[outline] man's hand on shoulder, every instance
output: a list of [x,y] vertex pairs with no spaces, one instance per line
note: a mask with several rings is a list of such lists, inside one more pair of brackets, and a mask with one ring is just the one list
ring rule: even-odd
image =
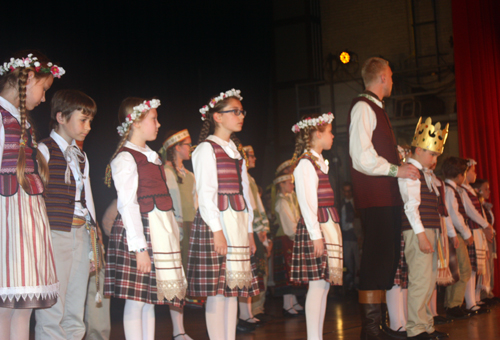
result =
[[414,180],[419,179],[420,175],[418,170],[414,165],[405,163],[398,167],[398,171],[396,177],[401,178],[408,178]]

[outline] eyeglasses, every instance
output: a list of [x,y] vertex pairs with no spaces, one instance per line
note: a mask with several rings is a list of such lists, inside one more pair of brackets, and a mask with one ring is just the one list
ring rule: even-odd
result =
[[245,110],[233,109],[232,110],[220,111],[218,112],[221,113],[228,113],[232,112],[235,116],[240,116],[242,113],[245,118],[247,113]]
[[180,145],[187,145],[191,148],[192,147],[192,143],[180,143]]

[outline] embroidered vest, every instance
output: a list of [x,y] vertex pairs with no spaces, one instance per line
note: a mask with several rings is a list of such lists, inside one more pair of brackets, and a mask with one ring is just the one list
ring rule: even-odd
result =
[[[481,203],[479,201],[478,197],[470,192],[466,189],[464,189],[469,197],[475,208],[484,219],[485,215],[482,209]],[[477,223],[471,219],[469,219],[468,224],[471,230],[472,229],[482,229],[482,227]]]
[[445,185],[453,189],[454,194],[458,203],[459,211],[459,212],[462,216],[463,217],[466,224],[468,224],[468,221],[469,219],[465,211],[465,209],[461,198],[458,192],[458,190],[448,183],[445,183]]
[[[46,145],[49,151],[50,157],[48,164],[50,176],[45,196],[45,201],[50,224],[51,230],[56,230],[70,232],[72,227],[75,205],[76,182],[70,170],[70,184],[65,184],[65,173],[67,166],[67,162],[58,144],[50,137],[41,141]],[[80,198],[81,203],[85,208],[85,189],[83,186]],[[81,174],[83,174],[86,163],[79,163]]]
[[242,171],[243,159],[233,159],[226,154],[222,147],[213,141],[207,140],[206,142],[210,143],[213,147],[216,159],[218,184],[218,207],[220,211],[224,211],[229,207],[229,203],[234,211],[242,211],[246,209],[246,203],[243,194],[241,173]]
[[440,191],[440,195],[438,198],[438,211],[440,215],[444,217],[448,217],[449,216],[445,201],[445,184],[441,179],[437,179],[440,181],[441,185],[442,186],[438,186],[438,190]]
[[[420,196],[421,202],[418,209],[419,209],[420,218],[424,228],[437,229],[441,227],[439,208],[439,201],[438,197],[435,192],[430,192],[425,180],[423,171],[419,171],[420,173],[420,181],[421,185],[420,192]],[[411,230],[411,225],[405,212],[402,219],[402,230]],[[441,196],[443,194],[440,192]]]
[[[350,159],[350,166],[355,204],[358,209],[374,207],[393,206],[399,206],[403,205],[398,187],[397,178],[385,176],[368,176],[354,169],[352,163],[352,159]],[[352,102],[350,113],[356,103],[362,101],[368,104],[375,113],[377,124],[372,136],[372,144],[378,155],[384,158],[390,163],[396,165],[400,165],[399,155],[397,151],[397,146],[393,131],[389,119],[385,110],[366,98],[358,95]],[[349,127],[351,122],[351,114],[349,114],[347,124]]]
[[[19,185],[16,174],[18,156],[20,147],[19,144],[21,133],[21,126],[15,117],[2,107],[0,105],[0,111],[5,133],[5,141],[2,160],[0,170],[0,195],[5,196],[11,196],[17,193]],[[44,193],[44,186],[38,172],[38,164],[36,160],[36,156],[38,151],[33,145],[31,128],[26,132],[27,142],[25,148],[25,177],[28,182],[28,189],[26,192],[30,195],[39,195]]]
[[493,219],[492,212],[489,210],[485,208],[484,207],[486,218],[489,224],[492,225],[493,223]]
[[123,147],[119,152],[129,152],[134,158],[137,165],[138,177],[139,177],[138,184],[137,195],[141,213],[144,214],[152,211],[155,206],[162,211],[169,211],[173,209],[173,203],[166,182],[165,172],[162,165],[159,165],[149,162],[146,156],[142,153],[126,147]]
[[329,218],[329,212],[334,222],[339,223],[339,217],[336,209],[334,206],[334,193],[332,188],[330,184],[328,175],[322,172],[319,167],[309,154],[305,154],[301,156],[301,159],[306,159],[310,161],[313,165],[316,171],[319,180],[318,185],[317,191],[318,197],[318,210],[317,214],[319,223],[326,223]]

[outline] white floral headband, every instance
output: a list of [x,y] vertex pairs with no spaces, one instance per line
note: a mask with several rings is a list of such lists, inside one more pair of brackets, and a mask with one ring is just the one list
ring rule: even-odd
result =
[[151,109],[160,107],[160,100],[156,99],[151,100],[146,100],[141,104],[137,106],[133,107],[133,111],[127,116],[125,121],[121,125],[117,127],[118,135],[123,136],[125,132],[129,129],[130,125],[136,120],[145,112]]
[[241,91],[233,89],[229,90],[224,93],[221,92],[220,95],[211,99],[208,105],[204,105],[199,111],[201,113],[202,117],[201,118],[203,122],[206,118],[206,115],[210,108],[214,108],[217,103],[226,98],[231,97],[235,97],[239,99],[240,101],[244,98],[240,95]]
[[303,120],[292,126],[292,132],[297,133],[302,129],[312,126],[319,126],[325,124],[329,124],[333,121],[334,117],[335,116],[331,113],[325,113],[320,116],[316,118],[309,117]]
[[65,74],[65,70],[61,67],[54,65],[50,62],[46,63],[48,67],[43,67],[39,62],[37,57],[33,57],[33,54],[29,53],[27,57],[22,59],[18,58],[17,59],[11,58],[10,62],[6,62],[2,65],[0,65],[0,76],[13,71],[17,68],[22,67],[35,67],[36,72],[47,73],[51,73],[55,77],[59,78]]
[[467,164],[469,168],[478,164],[477,163],[474,159],[469,158],[468,160],[467,158]]

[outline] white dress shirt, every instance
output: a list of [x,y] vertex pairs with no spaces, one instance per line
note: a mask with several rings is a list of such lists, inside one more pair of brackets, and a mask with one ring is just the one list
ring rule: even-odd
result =
[[[85,160],[85,165],[83,175],[80,171],[80,164],[75,163],[75,161],[70,161],[69,166],[75,182],[75,207],[74,214],[80,216],[86,216],[89,212],[95,222],[96,220],[95,210],[89,174],[89,162],[86,154],[84,152]],[[70,144],[54,130],[51,130],[50,136],[57,144],[64,155],[67,148]],[[50,153],[47,146],[43,143],[39,143],[38,148],[48,164],[50,160]],[[86,209],[80,202],[82,188],[85,188],[85,195]],[[71,143],[71,147],[78,147],[74,139]]]
[[[117,207],[122,219],[124,227],[127,232],[127,240],[129,251],[133,252],[148,247],[143,230],[144,230],[137,194],[139,177],[136,163],[134,157],[128,152],[121,152],[111,162],[112,175],[115,187],[117,191]],[[141,153],[147,157],[148,162],[160,165],[162,164],[159,155],[147,146],[144,148],[127,141],[123,146]]]
[[280,192],[277,196],[277,199],[275,205],[275,210],[278,216],[278,222],[282,229],[284,234],[288,236],[292,240],[294,239],[298,222],[300,219],[300,212],[293,208],[293,193],[284,194]]
[[[303,218],[311,239],[314,240],[321,239],[322,235],[317,215],[318,209],[318,189],[319,179],[314,165],[307,159],[301,159],[295,169],[293,173],[295,180],[295,186],[301,214]],[[313,150],[310,152],[317,158],[316,162],[324,174],[328,173],[329,168],[326,164],[323,157]]]
[[177,181],[177,177],[170,167],[164,166],[165,176],[166,174],[166,180],[171,198],[172,198],[176,221],[180,224],[183,224],[182,205],[180,191],[179,186]]
[[[446,193],[446,199],[448,212],[451,218],[452,223],[450,226],[447,222],[447,229],[454,228],[462,235],[465,241],[470,238],[472,234],[468,226],[465,222],[464,217],[460,214],[459,209],[459,205],[457,200],[455,196],[455,190],[447,186],[445,187]],[[464,196],[462,192],[463,189],[457,186],[456,183],[449,179],[446,179],[445,182],[448,183],[459,192],[460,197]]]
[[484,215],[478,212],[467,193],[468,190],[472,195],[477,196],[477,195],[473,188],[468,184],[462,184],[463,192],[462,199],[466,213],[470,219],[478,224],[483,228],[487,228],[489,224]]
[[[196,183],[196,188],[198,195],[198,202],[201,216],[213,233],[222,230],[221,212],[218,207],[218,183],[216,157],[211,143],[200,143],[192,154],[192,160]],[[243,194],[247,207],[248,213],[248,233],[253,233],[253,208],[250,201],[249,184],[246,162],[243,161],[242,171],[241,176],[242,180]],[[233,140],[228,142],[214,135],[210,135],[206,139],[218,144],[226,153],[231,159],[242,159]]]
[[[372,140],[373,132],[377,125],[377,119],[375,113],[367,102],[361,101],[355,104],[351,112],[351,122],[349,128],[349,151],[353,164],[354,169],[368,176],[388,176],[393,165],[384,158],[379,156],[373,145]],[[371,96],[375,104],[383,109],[383,103],[375,97]]]

